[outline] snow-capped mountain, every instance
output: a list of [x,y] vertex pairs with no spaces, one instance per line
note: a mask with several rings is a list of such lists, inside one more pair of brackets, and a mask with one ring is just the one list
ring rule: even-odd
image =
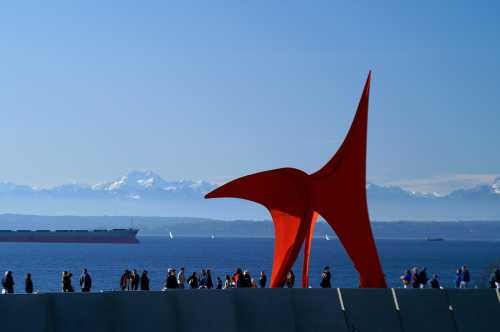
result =
[[187,180],[175,181],[167,181],[157,174],[151,171],[133,171],[128,174],[112,181],[100,183],[94,185],[80,184],[76,183],[59,185],[51,188],[39,189],[33,187],[15,184],[7,182],[0,183],[0,195],[5,196],[15,196],[21,194],[31,194],[32,196],[41,197],[45,196],[67,198],[102,198],[107,197],[128,199],[157,198],[173,199],[171,198],[193,199],[200,198],[217,186],[205,181],[191,181]]
[[153,192],[173,194],[178,194],[180,193],[192,195],[203,195],[213,189],[216,186],[206,181],[191,181],[187,180],[175,181],[167,181],[157,174],[151,171],[133,171],[128,174],[114,181],[96,184],[91,188],[95,191],[105,191],[119,193],[138,194],[146,192]]
[[[74,183],[43,189],[6,182],[0,182],[0,213],[7,212],[45,214],[101,214],[120,215],[131,214],[138,215],[193,216],[232,219],[242,218],[257,219],[268,218],[267,210],[254,204],[236,200],[204,200],[202,196],[215,188],[215,184],[205,181],[168,181],[152,171],[133,171],[114,180],[93,185]],[[379,220],[500,220],[500,177],[491,184],[478,186],[471,189],[461,189],[444,196],[431,193],[412,192],[396,186],[383,186],[367,182],[367,193],[371,219]]]

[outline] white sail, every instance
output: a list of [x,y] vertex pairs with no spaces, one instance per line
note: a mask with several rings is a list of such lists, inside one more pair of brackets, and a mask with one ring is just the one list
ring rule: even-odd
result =
[[215,235],[213,233],[211,236],[211,239],[215,239]]
[[172,233],[173,232],[169,232],[169,235],[170,239],[173,239],[174,237]]
[[325,240],[329,241],[330,239],[326,233],[325,236]]

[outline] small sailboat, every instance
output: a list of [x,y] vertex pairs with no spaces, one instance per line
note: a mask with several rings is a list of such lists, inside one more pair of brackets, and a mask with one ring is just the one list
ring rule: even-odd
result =
[[215,235],[213,234],[211,234],[211,238],[212,240],[215,239]]
[[324,237],[326,241],[329,241],[330,239],[326,233]]
[[171,231],[169,233],[169,238],[172,240],[174,237]]

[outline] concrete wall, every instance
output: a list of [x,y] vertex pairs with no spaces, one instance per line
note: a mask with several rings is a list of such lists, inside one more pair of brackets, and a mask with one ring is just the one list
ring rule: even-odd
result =
[[276,332],[285,331],[289,332],[322,331],[356,332],[371,331],[397,332],[428,331],[453,332],[500,331],[500,298],[496,291],[488,289],[451,290],[357,289],[232,289],[227,291],[209,290],[182,290],[163,292],[118,292],[83,294],[79,293],[68,294],[10,295],[0,295],[0,332],[34,332],[94,332],[104,331],[119,332],[180,331],[184,332],[199,331]]

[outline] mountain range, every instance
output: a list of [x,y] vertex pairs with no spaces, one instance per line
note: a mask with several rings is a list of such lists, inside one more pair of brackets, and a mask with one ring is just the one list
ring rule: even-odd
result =
[[[218,185],[207,181],[166,181],[159,175],[151,171],[133,171],[112,181],[91,185],[74,183],[61,185],[50,188],[39,188],[7,182],[0,183],[0,213],[22,213],[52,215],[127,215],[150,216],[182,216],[227,219],[269,219],[267,211],[262,207],[249,202],[231,199],[211,200],[204,200],[203,196]],[[371,219],[377,220],[500,220],[500,178],[497,178],[492,184],[457,190],[446,195],[412,192],[396,186],[384,186],[371,183],[366,184]]]

